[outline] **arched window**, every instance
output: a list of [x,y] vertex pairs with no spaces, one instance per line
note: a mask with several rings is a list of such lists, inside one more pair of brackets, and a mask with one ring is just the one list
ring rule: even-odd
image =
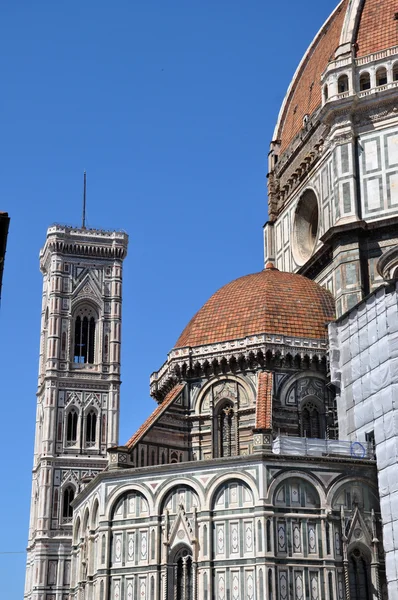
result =
[[219,457],[234,456],[237,454],[236,441],[236,418],[232,402],[228,402],[223,405],[218,414],[218,437]]
[[362,72],[360,76],[359,85],[360,91],[364,91],[370,89],[371,85],[370,78],[370,74],[367,72]]
[[96,442],[97,415],[95,410],[91,409],[86,416],[86,446],[90,447],[91,446],[95,446]]
[[349,557],[349,577],[350,599],[353,600],[370,600],[374,596],[371,593],[371,587],[369,579],[370,565],[361,551],[357,548],[352,551]]
[[184,545],[177,550],[171,558],[169,563],[170,575],[170,598],[174,598],[176,600],[193,600],[193,580],[192,557],[191,549]]
[[382,86],[387,84],[387,71],[385,67],[380,67],[376,72],[376,86]]
[[73,511],[71,504],[74,499],[75,494],[74,489],[70,486],[64,489],[63,498],[63,506],[62,511],[63,523],[67,523],[72,521]]
[[96,316],[93,309],[89,307],[82,307],[78,312],[75,318],[74,327],[74,352],[73,354],[75,363],[83,363],[94,364],[96,322]]
[[328,99],[328,86],[329,85],[325,84],[323,89],[324,101],[325,103]]
[[316,405],[312,402],[306,402],[303,406],[301,410],[301,434],[303,437],[314,438],[322,438],[322,426],[321,417],[318,409]]
[[342,93],[349,91],[349,83],[348,76],[344,74],[345,75],[341,75],[338,80],[338,92],[339,94]]
[[67,445],[73,446],[77,440],[77,430],[78,414],[75,408],[72,408],[69,412],[67,416],[66,439]]
[[392,70],[393,77],[393,81],[398,81],[398,62],[396,62],[393,66],[393,72]]

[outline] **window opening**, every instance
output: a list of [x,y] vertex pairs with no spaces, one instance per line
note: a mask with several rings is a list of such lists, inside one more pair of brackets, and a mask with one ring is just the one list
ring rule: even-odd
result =
[[365,558],[359,549],[354,549],[349,558],[349,577],[350,599],[353,600],[371,600],[369,580],[369,576],[368,576],[370,568]]
[[93,409],[89,411],[86,417],[86,446],[89,447],[95,446],[96,440],[97,415]]
[[316,406],[311,402],[307,402],[302,409],[301,416],[301,434],[303,437],[314,438],[322,438],[321,425],[321,421],[319,412]]
[[393,66],[393,81],[397,81],[398,79],[398,63],[395,63]]
[[63,499],[63,513],[62,511],[63,518],[63,522],[66,523],[72,522],[73,510],[71,504],[74,499],[74,491],[72,487],[67,487],[64,492]]
[[67,440],[67,445],[72,446],[76,443],[77,439],[77,428],[78,416],[77,412],[73,407],[68,414],[67,419],[67,435],[66,442]]
[[176,600],[193,600],[193,583],[192,560],[192,556],[190,552],[187,548],[182,548],[176,553],[172,566],[173,570],[172,581],[172,597]]
[[338,94],[346,92],[349,90],[349,84],[348,77],[347,75],[343,75],[339,77],[338,82]]
[[219,445],[219,453],[221,457],[233,456],[236,455],[236,419],[232,403],[226,403],[220,411],[218,417]]
[[365,72],[360,75],[360,91],[364,91],[370,89],[371,85],[370,78],[370,74],[367,72]]
[[95,328],[96,325],[94,317],[92,317],[78,315],[75,320],[74,354],[74,363],[83,363],[94,364]]
[[378,69],[376,73],[376,85],[379,86],[386,85],[387,83],[387,72],[386,68],[382,67]]

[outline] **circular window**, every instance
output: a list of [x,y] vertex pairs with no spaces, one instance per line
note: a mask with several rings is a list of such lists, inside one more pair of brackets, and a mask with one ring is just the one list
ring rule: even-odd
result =
[[296,263],[301,266],[309,259],[312,254],[317,240],[319,220],[319,214],[317,198],[313,190],[309,189],[304,192],[299,201],[296,209],[294,222],[293,254]]

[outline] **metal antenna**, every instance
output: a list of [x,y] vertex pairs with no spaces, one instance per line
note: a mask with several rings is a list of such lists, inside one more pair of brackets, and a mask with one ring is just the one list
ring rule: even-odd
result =
[[84,171],[84,180],[83,199],[83,206],[82,225],[82,229],[85,229],[86,213],[86,171]]

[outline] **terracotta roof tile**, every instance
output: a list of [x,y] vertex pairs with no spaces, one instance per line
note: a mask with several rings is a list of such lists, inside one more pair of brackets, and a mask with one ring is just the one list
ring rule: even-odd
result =
[[197,346],[243,338],[264,333],[325,340],[327,336],[326,323],[334,319],[334,301],[331,294],[316,283],[300,275],[280,271],[273,267],[269,267],[261,272],[245,276],[235,280],[218,290],[193,317],[178,339],[175,347]]
[[279,151],[283,152],[303,127],[303,119],[306,114],[311,115],[321,104],[322,93],[321,88],[321,75],[339,45],[341,33],[348,4],[348,0],[344,0],[339,7],[330,17],[318,34],[309,49],[308,53],[295,77],[280,120],[277,136],[281,144]]
[[362,11],[356,40],[358,57],[370,54],[391,47],[398,45],[398,22],[395,18],[395,15],[398,11],[398,5],[397,0],[366,0]]
[[125,446],[132,450],[134,445],[138,443],[140,440],[149,430],[156,422],[158,419],[165,411],[174,401],[183,389],[185,384],[178,384],[168,392],[162,403],[158,406],[148,418],[140,427],[136,432],[128,441]]
[[273,379],[273,372],[260,372],[258,378],[257,398],[256,405],[256,422],[255,429],[265,429],[269,430],[272,429],[272,401]]

